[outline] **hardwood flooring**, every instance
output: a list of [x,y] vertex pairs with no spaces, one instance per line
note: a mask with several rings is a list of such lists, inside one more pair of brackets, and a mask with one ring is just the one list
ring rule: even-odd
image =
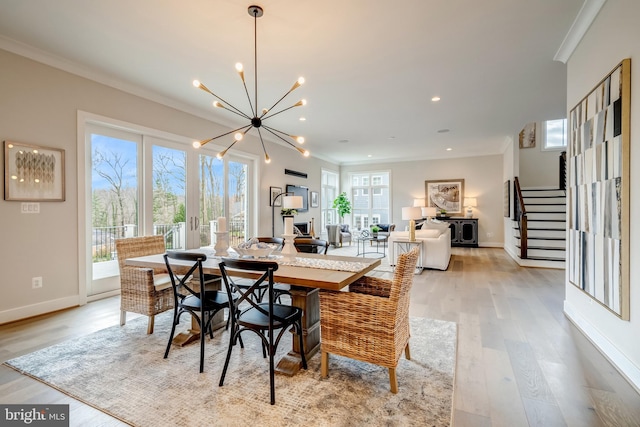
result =
[[[562,312],[564,296],[564,270],[521,268],[501,249],[487,248],[453,248],[453,256],[448,271],[427,270],[416,276],[412,292],[411,315],[453,321],[458,323],[458,344],[454,402],[453,425],[457,427],[513,426],[610,426],[623,427],[640,426],[640,396],[596,349],[568,320]],[[0,326],[0,361],[4,361],[65,340],[119,323],[119,297],[112,297],[80,307]],[[0,366],[0,403],[69,403],[71,408],[71,426],[119,426],[124,424],[47,386],[4,366]],[[401,388],[402,373],[397,372]]]

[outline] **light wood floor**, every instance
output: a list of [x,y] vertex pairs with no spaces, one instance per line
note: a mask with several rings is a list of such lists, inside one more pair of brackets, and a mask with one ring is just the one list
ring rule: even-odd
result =
[[[479,248],[454,248],[451,263],[447,271],[426,270],[415,278],[412,294],[411,315],[453,321],[458,323],[458,344],[453,425],[457,427],[513,426],[614,426],[619,427],[640,426],[640,396],[572,324],[563,316],[564,270],[519,268],[502,249]],[[119,298],[113,297],[81,307],[0,326],[0,361],[4,361],[65,340],[119,323]],[[0,403],[67,403],[71,405],[71,426],[115,426],[124,424],[55,390],[4,366],[0,366]]]

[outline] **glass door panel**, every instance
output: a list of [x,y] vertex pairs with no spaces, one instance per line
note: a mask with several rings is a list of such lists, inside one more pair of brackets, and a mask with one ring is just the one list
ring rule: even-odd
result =
[[111,280],[114,276],[118,277],[118,268],[115,239],[139,235],[139,188],[138,181],[139,173],[138,162],[140,150],[140,139],[139,135],[107,130],[106,134],[90,133],[91,155],[91,230],[92,281],[87,287],[87,295],[94,295],[119,289],[119,280]]
[[224,165],[224,161],[217,158],[213,155],[199,154],[199,212],[198,216],[200,225],[199,242],[200,247],[211,246],[215,245],[215,232],[218,231],[217,224],[217,218],[225,216],[224,195],[225,182]]
[[167,249],[186,249],[187,227],[186,161],[187,155],[185,151],[157,145],[152,145],[153,205],[152,209],[153,217],[153,235],[164,235]]
[[240,243],[245,241],[247,237],[248,225],[247,198],[247,186],[248,164],[237,161],[228,161],[228,192],[227,190],[228,209],[229,239],[230,246],[236,246]]

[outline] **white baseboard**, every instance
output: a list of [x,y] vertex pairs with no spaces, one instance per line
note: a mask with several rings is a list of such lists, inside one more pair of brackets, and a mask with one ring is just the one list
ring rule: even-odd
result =
[[564,313],[567,317],[605,357],[635,389],[640,394],[640,368],[636,366],[616,347],[603,335],[586,320],[566,299],[564,302]]
[[10,310],[0,311],[0,325],[6,323],[40,315],[64,309],[81,305],[79,296],[72,296],[30,305],[11,309]]

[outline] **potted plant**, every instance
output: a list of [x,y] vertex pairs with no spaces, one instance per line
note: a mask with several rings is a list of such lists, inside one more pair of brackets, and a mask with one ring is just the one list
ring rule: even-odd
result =
[[351,204],[347,196],[346,192],[342,192],[333,202],[333,208],[336,209],[340,219],[340,223],[343,223],[344,219],[344,215],[351,214]]
[[447,217],[447,213],[446,209],[440,209],[439,214],[438,216],[443,217]]
[[381,229],[381,228],[376,225],[372,225],[371,228],[372,233],[373,237],[377,237],[378,233]]
[[281,211],[281,215],[284,216],[292,216],[297,215],[297,211],[296,209],[288,208],[282,208]]

